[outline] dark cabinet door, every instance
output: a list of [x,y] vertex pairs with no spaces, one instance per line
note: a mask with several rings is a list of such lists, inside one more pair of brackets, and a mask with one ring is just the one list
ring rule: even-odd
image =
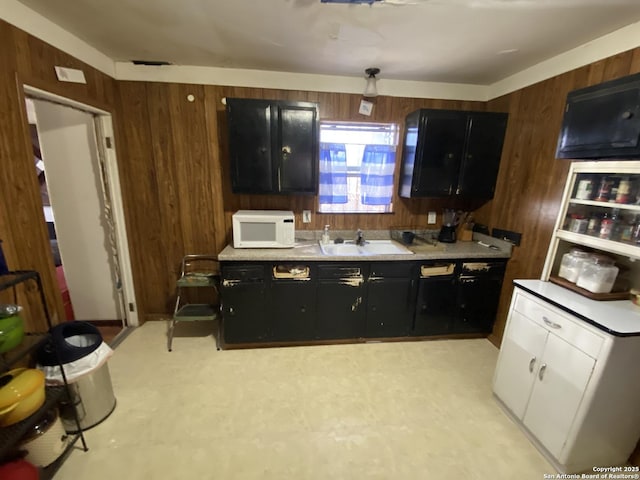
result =
[[317,193],[318,183],[318,157],[319,153],[318,136],[317,107],[312,104],[288,104],[279,106],[278,138],[277,155],[279,159],[278,184],[280,193],[304,193],[313,194]]
[[226,343],[256,342],[269,340],[271,332],[271,306],[267,292],[267,286],[265,278],[265,270],[263,265],[241,265],[227,266],[223,264],[222,271],[221,293],[224,337]]
[[234,193],[316,194],[317,188],[319,145],[318,107],[315,103],[249,99],[227,98],[227,112],[229,135],[229,148],[232,189]]
[[270,311],[267,299],[265,282],[261,281],[241,283],[228,287],[222,287],[224,334],[225,342],[230,343],[256,342],[269,340],[270,330]]
[[292,280],[288,281],[274,280],[271,285],[271,292],[273,323],[273,331],[272,340],[277,341],[295,341],[312,340],[315,334],[316,302],[316,285],[310,281]]
[[420,123],[420,130],[414,165],[414,172],[412,190],[412,196],[420,196],[435,197],[451,195],[456,187],[460,164],[464,146],[466,127],[466,116],[464,112],[448,111],[430,111],[423,113]]
[[453,327],[453,333],[491,333],[496,316],[505,268],[505,263],[488,263],[486,269],[475,272],[463,270],[458,279],[458,297],[457,301],[458,309]]
[[436,277],[420,279],[419,284],[414,325],[413,334],[417,336],[428,335],[442,335],[450,332],[455,312],[456,292],[456,285],[455,278],[446,276],[447,277]]
[[501,157],[507,122],[507,114],[485,112],[487,113],[472,113],[468,116],[466,149],[462,159],[456,194],[467,197],[489,199],[493,198]]
[[635,157],[640,156],[640,73],[586,88],[573,91],[568,94],[564,117],[557,148],[557,158],[574,158]]
[[403,197],[445,197],[457,195],[472,198],[488,199],[493,197],[502,150],[508,114],[497,113],[423,109],[407,115],[404,141],[399,193]]
[[357,338],[363,337],[365,332],[365,319],[366,311],[365,300],[364,265],[342,264],[338,265],[318,265],[317,306],[316,336],[320,339],[334,339]]
[[412,277],[414,265],[410,262],[373,263],[367,282],[367,290],[366,328],[365,336],[370,338],[381,337],[394,337],[410,335],[415,307],[416,280]]
[[272,155],[274,147],[273,142],[275,128],[273,124],[274,112],[272,102],[265,100],[241,99],[228,98],[227,103],[227,113],[229,133],[229,148],[232,191],[236,193],[269,193],[274,191],[274,168]]

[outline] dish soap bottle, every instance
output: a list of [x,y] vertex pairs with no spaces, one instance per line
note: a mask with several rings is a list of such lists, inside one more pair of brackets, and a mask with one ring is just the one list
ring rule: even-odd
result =
[[326,245],[330,243],[329,229],[329,225],[326,225],[325,224],[323,233],[321,237],[321,243]]

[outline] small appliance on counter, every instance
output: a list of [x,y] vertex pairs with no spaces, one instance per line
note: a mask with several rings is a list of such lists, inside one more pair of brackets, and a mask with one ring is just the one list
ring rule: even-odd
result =
[[457,238],[456,237],[456,231],[459,220],[457,213],[452,209],[444,209],[443,214],[443,222],[442,226],[438,235],[438,241],[445,243],[455,243]]
[[263,210],[240,210],[232,215],[233,245],[234,248],[290,248],[294,246],[295,228],[295,221],[293,211]]

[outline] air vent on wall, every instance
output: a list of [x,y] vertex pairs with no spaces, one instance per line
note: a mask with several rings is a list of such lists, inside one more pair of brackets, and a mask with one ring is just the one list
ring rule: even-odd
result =
[[330,3],[349,4],[369,4],[369,5],[382,0],[320,0],[322,4],[323,3]]
[[135,65],[157,66],[162,66],[171,65],[171,63],[166,61],[159,61],[139,60],[132,60],[132,63]]

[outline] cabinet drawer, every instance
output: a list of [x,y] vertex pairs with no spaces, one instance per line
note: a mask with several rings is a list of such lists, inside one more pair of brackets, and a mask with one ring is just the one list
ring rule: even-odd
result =
[[223,266],[222,273],[223,281],[233,280],[246,281],[261,281],[265,279],[264,267],[261,265],[248,265],[244,266]]
[[322,265],[318,266],[318,278],[323,279],[333,279],[356,278],[362,278],[364,273],[360,265],[347,264],[342,265]]
[[522,292],[517,291],[514,307],[515,310],[542,326],[581,350],[592,357],[597,358],[604,340],[602,337],[593,332],[579,320],[571,318],[569,315],[548,304],[540,300],[532,298]]
[[373,263],[371,267],[370,277],[393,277],[408,278],[412,276],[413,263],[404,262],[390,262],[388,263]]

